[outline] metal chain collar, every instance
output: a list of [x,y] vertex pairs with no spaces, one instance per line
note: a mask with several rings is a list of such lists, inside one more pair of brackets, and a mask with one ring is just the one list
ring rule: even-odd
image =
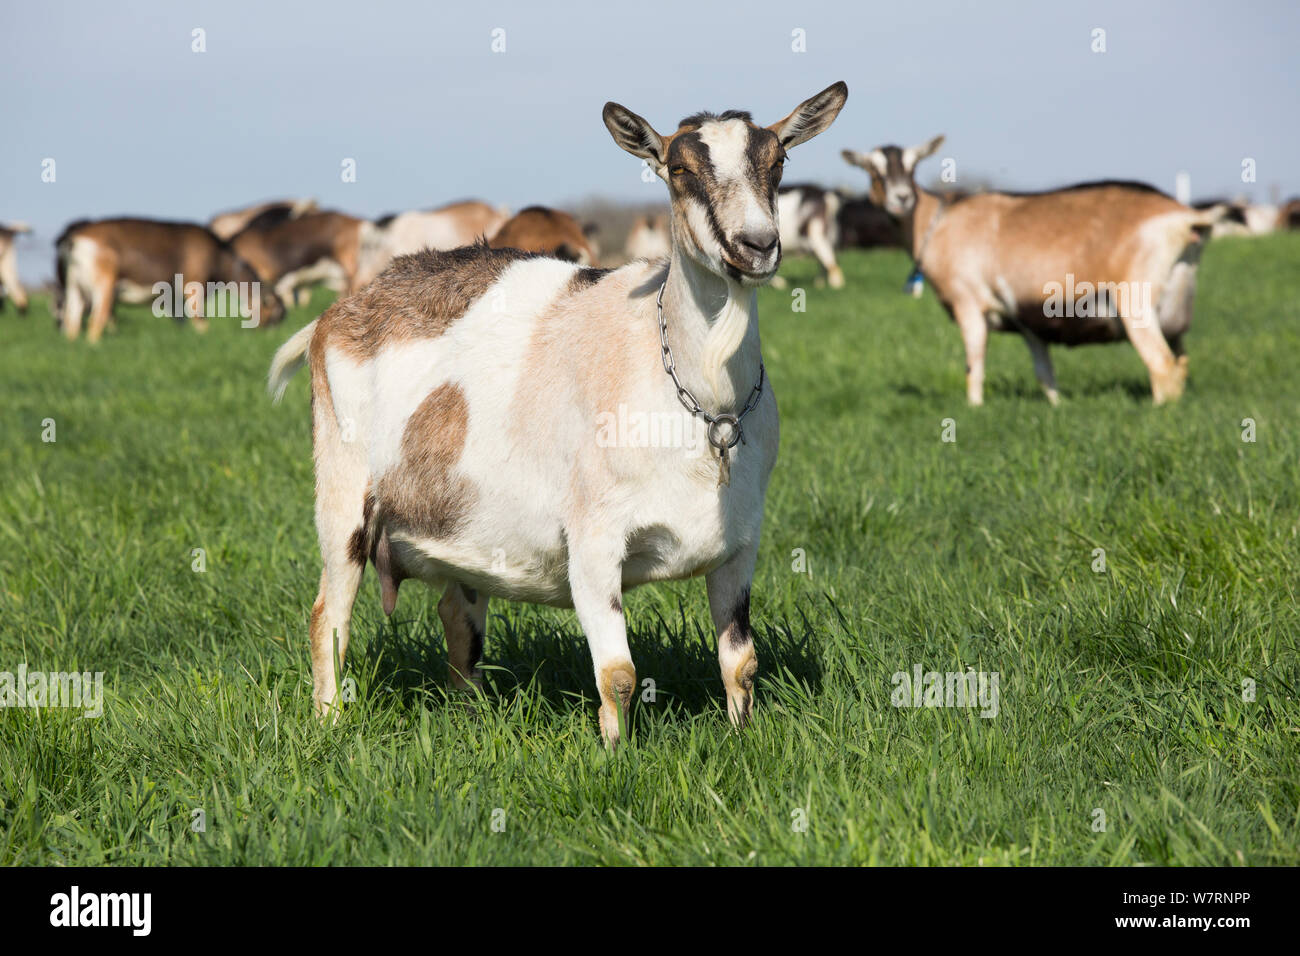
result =
[[[676,387],[678,399],[692,416],[700,417],[708,425],[707,438],[718,451],[725,466],[729,449],[744,441],[741,421],[756,405],[760,397],[765,377],[765,366],[761,360],[758,380],[745,404],[738,414],[722,413],[711,415],[705,411],[691,391],[682,384],[676,371],[674,358],[667,340],[667,326],[663,310],[663,300],[667,280],[666,276],[657,296],[658,316],[663,365]],[[720,425],[729,428],[729,440],[725,440],[718,434]]]

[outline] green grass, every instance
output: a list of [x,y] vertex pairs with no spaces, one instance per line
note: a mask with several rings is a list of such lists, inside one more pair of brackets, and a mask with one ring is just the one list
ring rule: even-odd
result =
[[[496,602],[488,628],[489,700],[472,709],[444,697],[445,656],[432,593],[409,585],[391,622],[383,617],[372,570],[357,607],[350,672],[359,695],[338,727],[324,729],[312,718],[305,624],[317,584],[306,376],[296,379],[283,406],[271,407],[262,387],[271,352],[314,312],[298,310],[282,328],[254,333],[219,321],[205,338],[133,309],[99,348],[60,341],[40,300],[26,319],[0,316],[0,669],[105,671],[105,715],[83,720],[65,710],[0,710],[0,864],[860,864],[1300,864],[1300,614],[1299,235],[1212,244],[1202,268],[1188,393],[1176,407],[1152,408],[1143,365],[1127,344],[1055,352],[1064,403],[1052,410],[1041,397],[1024,344],[1007,335],[991,342],[985,408],[966,407],[960,337],[929,292],[919,303],[900,292],[908,266],[898,253],[846,255],[847,291],[812,288],[812,263],[789,262],[786,274],[808,288],[807,312],[792,313],[790,292],[761,292],[766,360],[783,411],[781,454],[770,492],[752,607],[761,667],[755,723],[741,736],[729,731],[701,581],[639,589],[626,602],[638,676],[656,681],[658,701],[634,707],[630,743],[611,757],[599,745],[590,657],[571,613]],[[923,669],[999,673],[999,713],[891,707],[892,673]],[[811,573],[793,573],[793,550],[803,548]],[[957,442],[940,441],[942,419],[955,419]],[[1257,442],[1242,442],[1242,418],[1256,421]],[[57,442],[41,442],[45,418],[56,420]],[[193,548],[206,550],[206,572],[192,571]],[[192,809],[206,812],[206,831],[191,831]],[[1093,572],[1094,548],[1105,549],[1106,573]]]

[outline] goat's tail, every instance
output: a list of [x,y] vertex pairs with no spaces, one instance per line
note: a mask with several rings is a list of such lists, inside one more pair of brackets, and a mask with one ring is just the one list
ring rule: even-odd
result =
[[1190,216],[1190,224],[1193,229],[1201,229],[1211,227],[1226,217],[1233,210],[1230,203],[1218,203],[1203,209],[1189,210]]
[[305,357],[315,331],[318,320],[313,320],[290,338],[275,354],[270,368],[268,380],[268,390],[276,404],[280,401],[291,378],[305,362]]

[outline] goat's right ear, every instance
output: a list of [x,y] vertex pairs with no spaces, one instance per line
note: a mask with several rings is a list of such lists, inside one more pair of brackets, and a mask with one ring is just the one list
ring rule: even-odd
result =
[[645,119],[615,102],[606,102],[602,112],[602,117],[615,142],[626,151],[649,162],[656,172],[662,174],[666,161],[666,142]]

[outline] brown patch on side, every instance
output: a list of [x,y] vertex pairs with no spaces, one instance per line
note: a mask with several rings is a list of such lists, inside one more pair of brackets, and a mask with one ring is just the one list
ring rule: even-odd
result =
[[379,522],[386,527],[393,524],[427,537],[444,538],[454,534],[460,522],[472,506],[476,493],[472,485],[456,473],[455,467],[464,448],[468,426],[468,409],[464,391],[456,383],[446,383],[428,394],[408,420],[403,434],[401,462],[378,480],[375,489]]
[[363,289],[335,303],[320,318],[311,348],[338,348],[357,361],[365,361],[393,343],[438,337],[467,312],[501,276],[510,265],[532,256],[516,249],[491,249],[484,243],[443,251],[426,250],[400,257]]
[[611,610],[615,613],[621,614],[623,611],[623,606],[620,598],[618,595],[614,595],[611,599],[610,604]]

